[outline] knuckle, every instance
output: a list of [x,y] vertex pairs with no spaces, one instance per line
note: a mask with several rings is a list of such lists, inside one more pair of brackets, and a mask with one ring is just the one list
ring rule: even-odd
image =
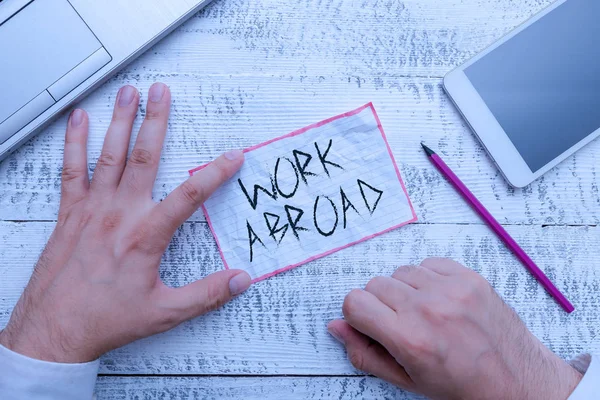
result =
[[409,269],[411,267],[408,265],[404,265],[399,267],[398,267],[395,272],[396,272],[400,273],[405,271]]
[[434,343],[419,335],[415,335],[415,336],[408,339],[405,347],[407,351],[413,358],[421,360],[431,358],[432,355],[435,355],[435,347]]
[[424,260],[420,265],[427,266],[438,266],[442,265],[449,271],[455,274],[457,274],[463,271],[471,271],[461,264],[449,258],[435,257],[431,257]]
[[385,284],[386,282],[386,278],[382,276],[379,276],[372,278],[367,284],[365,288],[366,291],[372,292],[378,288],[382,288]]
[[136,229],[129,239],[128,245],[125,246],[125,250],[133,250],[148,255],[162,254],[166,247],[165,241],[161,239],[166,236],[164,234],[160,228],[150,226],[147,224],[143,224]]
[[184,202],[194,205],[202,201],[204,197],[204,191],[202,186],[198,187],[194,186],[190,181],[184,181],[181,186],[181,197]]
[[438,257],[429,257],[425,259],[421,262],[422,267],[423,266],[434,266],[443,263],[445,264],[452,260],[450,260],[446,258]]
[[477,297],[477,291],[473,286],[469,287],[468,286],[460,290],[455,291],[452,296],[454,301],[462,305],[467,307],[473,305],[478,301]]
[[359,305],[361,294],[361,290],[357,289],[353,289],[345,298],[342,307],[343,315],[347,317],[347,316],[355,314],[356,310],[360,307],[360,303]]
[[365,363],[364,359],[364,355],[359,351],[355,350],[353,350],[348,353],[348,357],[350,361],[353,366],[354,367],[359,370],[364,370]]
[[146,120],[151,121],[156,120],[160,120],[162,117],[163,119],[164,113],[160,110],[155,110],[147,109],[146,111],[145,118]]
[[411,265],[405,265],[400,267],[391,275],[395,278],[398,277],[403,276],[412,272],[419,268]]
[[109,213],[101,218],[101,231],[104,233],[108,233],[115,230],[120,224],[122,217],[123,216],[118,213]]
[[108,151],[102,151],[102,152],[99,157],[98,160],[96,168],[100,167],[100,168],[117,166],[118,165],[122,163],[122,158],[118,157],[113,153]]
[[135,148],[132,152],[128,162],[134,165],[143,166],[152,165],[154,162],[154,158],[151,152],[145,149]]
[[470,270],[461,277],[462,281],[461,289],[455,291],[454,298],[461,303],[466,304],[471,304],[478,301],[481,294],[485,293],[490,286],[486,280],[480,275]]
[[208,286],[206,300],[201,307],[201,312],[203,313],[214,310],[223,306],[227,301],[227,296],[224,295],[223,290],[216,286]]
[[419,310],[422,315],[424,319],[436,326],[442,325],[449,320],[453,318],[452,313],[449,308],[440,304],[436,302],[432,302],[428,301],[421,304]]
[[61,176],[62,178],[63,185],[82,177],[87,171],[80,167],[71,165],[65,165],[62,170]]
[[469,269],[465,274],[465,278],[469,284],[471,286],[475,289],[481,290],[482,289],[489,286],[489,284],[485,278],[478,273]]

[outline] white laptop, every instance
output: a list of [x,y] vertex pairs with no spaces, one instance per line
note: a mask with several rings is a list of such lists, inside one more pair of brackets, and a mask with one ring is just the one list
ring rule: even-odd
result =
[[0,160],[45,126],[60,112],[87,94],[201,8],[208,4],[209,0],[0,0]]

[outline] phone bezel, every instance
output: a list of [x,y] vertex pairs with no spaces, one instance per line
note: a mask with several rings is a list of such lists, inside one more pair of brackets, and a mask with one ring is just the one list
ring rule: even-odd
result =
[[537,171],[532,171],[485,103],[464,72],[465,69],[509,40],[516,36],[525,29],[569,0],[559,0],[543,10],[474,57],[446,75],[443,81],[443,85],[445,90],[499,169],[506,179],[512,186],[520,188],[526,186],[547,172],[600,135],[600,128],[589,135],[548,163]]

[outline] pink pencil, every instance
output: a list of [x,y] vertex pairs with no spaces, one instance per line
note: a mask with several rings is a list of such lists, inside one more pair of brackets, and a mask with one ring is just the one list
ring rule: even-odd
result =
[[434,165],[449,181],[454,187],[505,244],[525,266],[538,281],[561,306],[567,313],[573,312],[574,308],[567,298],[561,293],[549,279],[516,242],[496,220],[474,195],[470,191],[464,184],[435,152],[423,144],[422,145],[427,155]]

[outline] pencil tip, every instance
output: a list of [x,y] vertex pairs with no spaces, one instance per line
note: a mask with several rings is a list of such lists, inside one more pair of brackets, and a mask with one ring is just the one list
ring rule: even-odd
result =
[[421,143],[422,146],[426,153],[429,157],[436,153],[428,147],[423,143]]

